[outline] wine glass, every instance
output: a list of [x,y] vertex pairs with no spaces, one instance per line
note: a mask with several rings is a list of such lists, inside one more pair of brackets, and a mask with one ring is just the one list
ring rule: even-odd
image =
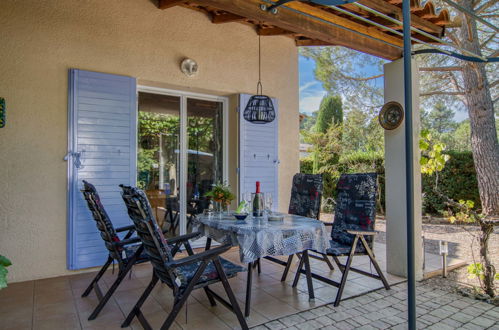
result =
[[246,204],[245,205],[245,212],[249,214],[251,213],[252,209],[252,196],[251,192],[247,192],[243,193],[243,200],[244,200]]
[[268,215],[271,215],[272,213],[272,207],[273,201],[272,194],[267,192],[264,197],[265,199],[265,208],[267,212]]

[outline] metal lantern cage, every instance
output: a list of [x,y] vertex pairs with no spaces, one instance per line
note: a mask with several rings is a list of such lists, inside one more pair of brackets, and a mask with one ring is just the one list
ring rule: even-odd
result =
[[255,124],[263,124],[272,122],[275,118],[275,111],[273,103],[270,97],[263,95],[259,94],[251,96],[251,97],[243,113],[244,119]]
[[275,111],[273,103],[270,97],[263,94],[263,89],[261,81],[261,39],[259,34],[258,39],[258,74],[257,93],[251,97],[247,104],[243,113],[243,116],[246,121],[256,124],[265,124],[274,121],[275,117]]

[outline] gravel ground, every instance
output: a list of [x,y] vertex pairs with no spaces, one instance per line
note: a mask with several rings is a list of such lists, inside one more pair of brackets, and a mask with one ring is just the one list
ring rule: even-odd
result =
[[[447,224],[424,224],[422,229],[425,240],[425,251],[434,254],[439,254],[439,241],[443,240],[448,242],[450,257],[456,257],[464,260],[469,263],[480,262],[479,245],[479,240],[480,230],[478,226]],[[473,279],[468,278],[467,267],[462,267],[449,273],[447,278],[443,278],[439,276],[434,277],[428,280],[428,284],[432,284],[436,287],[445,288],[452,291],[464,285],[480,286],[477,278]],[[496,226],[494,232],[491,236],[489,242],[489,254],[494,265],[499,269],[499,226]],[[386,239],[386,221],[382,220],[378,220],[376,224],[376,229],[380,232],[376,240],[385,243]]]
[[[479,238],[480,230],[478,226],[449,224],[436,224],[424,223],[422,229],[425,240],[425,251],[434,254],[439,254],[439,241],[444,240],[448,242],[450,257],[456,257],[467,261],[468,263],[479,262]],[[454,291],[458,288],[464,286],[479,286],[478,279],[469,279],[466,267],[462,267],[449,273],[447,278],[435,277],[426,281],[429,285]],[[491,236],[489,242],[489,253],[493,263],[499,271],[499,226],[496,226],[494,232]],[[376,242],[386,243],[386,221],[378,218],[376,224],[376,229],[379,233],[376,238]],[[320,218],[326,221],[332,221],[332,214],[325,214]],[[497,291],[499,294],[499,285],[496,284]]]

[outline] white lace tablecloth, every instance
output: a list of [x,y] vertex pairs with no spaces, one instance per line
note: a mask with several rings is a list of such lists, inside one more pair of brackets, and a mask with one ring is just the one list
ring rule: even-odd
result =
[[193,219],[193,231],[197,231],[218,242],[225,244],[229,243],[235,246],[239,246],[240,256],[241,262],[248,263],[266,256],[281,256],[294,254],[309,249],[325,253],[329,245],[329,236],[325,226],[322,222],[315,219],[299,216],[286,214],[282,214],[285,218],[281,221],[269,221],[266,219],[254,219],[249,216],[245,221],[234,220],[234,216],[226,216],[219,220],[217,216],[211,218],[203,215],[198,215],[196,219]]

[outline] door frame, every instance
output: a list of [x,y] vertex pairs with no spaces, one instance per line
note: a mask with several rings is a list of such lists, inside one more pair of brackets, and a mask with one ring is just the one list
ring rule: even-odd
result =
[[[138,93],[140,92],[178,97],[180,98],[180,165],[181,163],[179,185],[184,188],[180,190],[180,200],[184,202],[187,198],[186,194],[187,174],[187,119],[187,98],[218,102],[222,102],[223,124],[223,137],[222,141],[223,145],[223,182],[228,181],[228,135],[229,131],[228,126],[228,97],[199,93],[189,92],[137,84],[137,104],[136,111],[137,115],[136,122],[138,126]],[[180,205],[180,235],[186,234],[187,216],[187,204],[182,202]],[[135,177],[138,171],[135,171]]]

